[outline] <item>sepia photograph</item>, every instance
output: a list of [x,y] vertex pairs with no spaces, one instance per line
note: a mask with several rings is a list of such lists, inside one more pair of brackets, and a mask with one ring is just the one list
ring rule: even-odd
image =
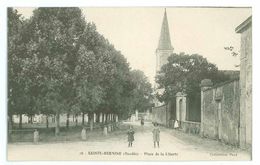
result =
[[102,161],[106,160],[121,161],[181,161],[252,160],[252,7],[186,7],[162,6],[159,7],[7,7],[7,14],[7,146],[7,161],[65,161],[69,160],[78,161],[91,160]]

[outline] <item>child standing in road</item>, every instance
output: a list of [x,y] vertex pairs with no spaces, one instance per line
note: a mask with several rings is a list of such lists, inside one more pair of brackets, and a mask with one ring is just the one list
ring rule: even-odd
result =
[[132,147],[132,144],[134,140],[134,133],[135,133],[132,126],[129,126],[129,129],[127,133],[128,137],[128,147]]
[[154,148],[156,148],[156,143],[158,148],[159,148],[160,134],[160,130],[157,123],[154,123],[154,128],[152,132],[153,132],[153,138],[154,144]]
[[141,126],[144,126],[144,118],[142,118],[141,121]]

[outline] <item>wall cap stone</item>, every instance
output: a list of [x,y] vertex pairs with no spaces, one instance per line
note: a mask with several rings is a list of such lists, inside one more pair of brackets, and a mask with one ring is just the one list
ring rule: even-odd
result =
[[178,92],[176,95],[176,97],[186,97],[188,95],[182,92]]
[[213,84],[211,80],[209,79],[203,79],[201,82],[200,87],[209,87],[213,86]]
[[236,27],[235,31],[237,32],[235,33],[241,33],[247,29],[247,28],[252,26],[252,15],[249,17],[237,27]]

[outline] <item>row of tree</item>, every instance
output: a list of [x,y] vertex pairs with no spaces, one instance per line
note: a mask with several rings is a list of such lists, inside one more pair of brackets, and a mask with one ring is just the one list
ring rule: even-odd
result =
[[86,21],[80,8],[39,8],[34,10],[32,16],[28,19],[24,19],[14,8],[8,8],[8,109],[9,119],[12,119],[12,115],[16,114],[21,116],[23,114],[32,115],[41,113],[47,115],[56,114],[56,134],[59,134],[59,117],[61,113],[73,114],[88,113],[90,117],[90,121],[93,121],[93,113],[109,113],[118,114],[120,118],[127,117],[135,110],[143,111],[151,107],[152,88],[143,72],[136,70],[131,70],[127,61],[123,55],[118,51],[114,47],[107,39],[97,32],[95,24],[90,22]]

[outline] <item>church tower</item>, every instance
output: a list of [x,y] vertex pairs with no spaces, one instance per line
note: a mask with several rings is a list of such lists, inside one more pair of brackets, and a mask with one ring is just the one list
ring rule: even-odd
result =
[[[165,8],[163,20],[161,28],[160,36],[158,46],[156,50],[156,75],[158,74],[162,66],[168,62],[168,57],[172,54],[174,49],[173,48],[171,44],[170,34],[169,29],[166,10]],[[164,89],[158,89],[158,84],[155,84],[155,92],[159,94],[162,94],[164,91]],[[156,99],[155,99],[155,107],[160,106],[165,103],[158,102],[160,101]]]
[[167,17],[166,8],[165,10],[163,20],[161,28],[161,31],[158,46],[156,50],[156,73],[157,75],[163,65],[167,63],[167,58],[172,54],[174,49],[173,48],[171,44],[170,34],[169,29]]

